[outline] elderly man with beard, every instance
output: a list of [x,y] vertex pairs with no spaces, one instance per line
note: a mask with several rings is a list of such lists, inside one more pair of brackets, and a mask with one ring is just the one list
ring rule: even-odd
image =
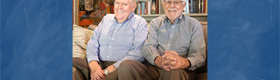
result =
[[73,73],[79,75],[74,77],[74,79],[91,80],[116,80],[118,77],[118,70],[120,63],[126,60],[132,60],[137,62],[141,62],[145,60],[144,59],[141,53],[141,50],[143,46],[144,42],[147,37],[147,23],[144,18],[141,17],[134,14],[133,12],[136,6],[135,0],[115,0],[114,5],[114,14],[107,14],[102,20],[94,31],[94,33],[88,43],[86,53],[87,51],[87,60],[79,58],[73,58],[73,67],[77,68],[77,73]]
[[206,58],[206,47],[204,39],[202,26],[198,20],[182,14],[183,9],[186,4],[185,0],[162,0],[163,7],[166,14],[158,17],[150,21],[150,26],[148,29],[148,36],[144,44],[143,48],[141,52],[142,54],[148,62],[146,65],[135,61],[129,60],[124,61],[120,64],[119,73],[119,79],[124,80],[134,80],[138,79],[147,80],[194,80],[195,76],[195,70],[200,67],[204,65]]

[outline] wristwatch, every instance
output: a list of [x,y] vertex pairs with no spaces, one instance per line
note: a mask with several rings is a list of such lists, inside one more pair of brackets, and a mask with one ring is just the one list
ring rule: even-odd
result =
[[108,75],[109,71],[106,69],[105,68],[104,72],[106,76]]

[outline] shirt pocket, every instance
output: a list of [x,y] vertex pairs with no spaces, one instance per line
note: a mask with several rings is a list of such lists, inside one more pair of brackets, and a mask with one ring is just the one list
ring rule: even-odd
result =
[[158,39],[159,44],[167,44],[168,43],[169,35],[167,32],[165,33],[160,33]]
[[184,53],[186,53],[190,45],[191,39],[191,35],[184,35],[182,36],[181,36],[178,38],[177,39],[178,42],[175,43],[177,44],[176,48],[180,50],[177,51]]
[[102,33],[99,35],[99,40],[98,40],[100,45],[107,45],[109,41],[109,36]]
[[133,43],[133,33],[127,32],[119,32],[121,33],[117,35],[116,38],[117,43],[115,44],[119,44],[117,45],[124,47],[125,48],[129,48],[129,50]]

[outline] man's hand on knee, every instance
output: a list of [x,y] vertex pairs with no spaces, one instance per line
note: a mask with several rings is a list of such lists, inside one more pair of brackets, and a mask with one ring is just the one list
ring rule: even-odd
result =
[[162,57],[162,61],[163,69],[167,71],[170,71],[170,67],[172,67],[176,65],[177,64],[177,60],[176,56],[175,58],[176,54],[172,54],[167,51],[165,51],[165,53]]
[[178,53],[177,53],[174,51],[169,51],[169,53],[173,55],[174,58],[175,56],[176,60],[175,64],[174,64],[169,68],[172,69],[184,69],[189,67],[190,65],[189,61],[185,58],[179,56]]
[[89,63],[90,73],[91,80],[102,80],[100,79],[105,78],[105,76],[100,66],[99,66],[97,61],[92,61]]
[[105,78],[105,76],[101,69],[97,69],[97,70],[94,71],[96,72],[91,72],[91,80],[100,80],[104,78]]

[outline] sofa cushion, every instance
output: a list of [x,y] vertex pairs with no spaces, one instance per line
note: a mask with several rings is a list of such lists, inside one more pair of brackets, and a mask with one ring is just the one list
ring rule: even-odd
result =
[[96,25],[89,25],[88,29],[94,31],[94,29],[98,26]]
[[205,72],[203,73],[197,73],[196,76],[196,80],[207,80],[207,73]]
[[87,43],[90,39],[92,35],[94,32],[95,31],[91,30],[78,26],[73,26],[73,44],[72,42],[73,46],[73,57],[78,57],[86,59],[86,51]]
[[204,36],[206,47],[206,58],[205,65],[197,69],[197,73],[207,72],[207,21],[202,22],[204,21],[199,22],[202,24],[202,25]]

